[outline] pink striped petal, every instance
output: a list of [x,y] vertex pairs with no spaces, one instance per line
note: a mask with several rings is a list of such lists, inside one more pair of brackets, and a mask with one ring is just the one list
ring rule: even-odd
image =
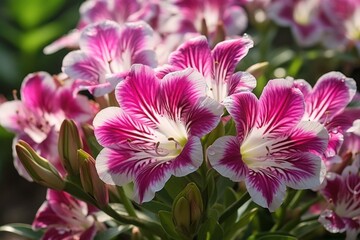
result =
[[259,107],[258,104],[258,100],[254,94],[246,92],[243,93],[235,94],[225,99],[224,105],[234,120],[236,125],[237,133],[238,137],[241,141],[245,139],[250,131],[255,125],[258,115],[258,111]]
[[87,26],[82,32],[80,39],[80,49],[88,54],[90,54],[92,58],[102,59],[98,61],[110,62],[117,58],[117,56],[120,50],[119,47],[119,39],[121,35],[120,30],[120,26],[116,22],[110,21],[104,21],[97,24]]
[[105,83],[105,74],[109,71],[107,66],[102,62],[98,59],[88,56],[88,54],[80,50],[76,50],[78,51],[73,51],[69,53],[64,57],[62,65],[62,71],[66,74],[73,79],[77,79],[86,80],[92,84]]
[[324,226],[326,230],[332,233],[340,233],[345,232],[346,228],[346,225],[342,218],[337,215],[334,211],[328,209],[324,211],[323,211],[320,216],[318,221]]
[[259,100],[259,118],[257,123],[257,127],[264,128],[264,133],[277,134],[285,133],[296,125],[303,116],[305,108],[304,105],[304,100],[300,90],[293,88],[293,83],[291,80],[279,79],[274,80],[270,80],[264,88],[263,92]]
[[236,66],[241,59],[245,57],[251,47],[253,47],[253,41],[248,37],[243,37],[241,38],[224,41],[217,44],[212,51],[213,63],[214,78],[216,86],[226,83],[234,72]]
[[345,108],[354,96],[356,92],[356,84],[354,80],[350,78],[345,77],[342,73],[338,72],[330,72],[320,77],[313,89],[312,93],[306,100],[306,116],[304,116],[305,121],[307,119],[318,121],[325,123],[331,121],[332,118]]
[[139,171],[136,176],[135,181],[135,191],[134,200],[140,203],[149,201],[154,198],[155,193],[163,188],[167,180],[173,175],[179,177],[184,176],[188,174],[197,170],[201,165],[203,156],[202,151],[201,143],[199,138],[190,138],[179,156],[174,159],[170,161],[155,161],[143,166]]
[[93,121],[93,125],[95,130],[95,135],[99,143],[103,146],[116,148],[122,145],[128,146],[129,144],[136,145],[145,145],[149,144],[153,147],[153,142],[155,145],[156,142],[153,135],[153,130],[129,114],[124,112],[123,108],[113,107],[109,107],[100,111],[95,117]]
[[244,180],[248,172],[248,167],[244,163],[241,158],[240,149],[240,144],[237,138],[233,136],[226,136],[219,138],[208,148],[207,153],[208,158],[211,165],[214,169],[222,175],[231,179],[231,180],[236,182]]
[[257,83],[255,77],[249,73],[245,72],[235,72],[230,78],[228,84],[228,94],[226,95],[230,96],[230,95],[244,91],[251,91],[255,88]]
[[280,206],[283,201],[285,197],[286,187],[281,177],[279,178],[278,174],[270,170],[264,169],[260,169],[256,171],[250,170],[245,180],[246,188],[250,195],[252,200],[259,205],[265,208],[268,208],[272,212],[276,210]]
[[117,86],[116,91],[116,97],[122,108],[130,115],[142,121],[149,126],[155,126],[154,124],[157,120],[157,116],[159,112],[159,107],[157,102],[158,94],[160,86],[160,81],[155,77],[155,73],[151,68],[144,65],[136,64],[132,66],[132,67],[125,81],[120,82]]
[[305,99],[311,94],[312,88],[310,84],[306,81],[302,79],[299,79],[294,81],[294,87],[298,88],[302,93]]
[[229,6],[225,11],[223,20],[225,29],[226,31],[226,35],[229,36],[238,35],[244,31],[248,25],[248,21],[247,14],[242,7],[236,6]]
[[79,48],[79,41],[81,33],[82,32],[76,29],[75,29],[71,31],[71,32],[55,41],[48,45],[43,49],[44,54],[52,54],[64,48],[70,48],[74,49]]
[[190,67],[195,69],[201,73],[205,78],[211,77],[212,69],[211,52],[208,41],[203,35],[198,37],[194,38],[187,41],[183,44],[178,47],[178,49],[169,56],[169,63],[174,66],[178,67],[182,69],[188,68]]
[[28,74],[25,78],[22,84],[21,89],[21,94],[22,100],[27,107],[36,111],[35,109],[41,109],[48,112],[56,111],[56,105],[52,104],[54,96],[57,88],[56,83],[52,77],[48,73],[44,72],[38,72],[36,73]]
[[188,69],[167,74],[161,81],[161,92],[160,96],[159,101],[161,105],[161,109],[167,113],[172,119],[176,119],[176,117],[181,117],[177,114],[179,114],[179,108],[182,114],[188,114],[189,111],[191,111],[191,107],[195,105],[198,101],[200,97],[205,97],[206,84],[204,80],[203,76],[193,69],[189,68]]
[[18,133],[22,132],[24,127],[19,120],[25,119],[26,115],[26,112],[24,108],[25,107],[22,102],[22,101],[18,100],[15,100],[11,101],[5,102],[0,105],[0,125],[5,128],[12,132]]

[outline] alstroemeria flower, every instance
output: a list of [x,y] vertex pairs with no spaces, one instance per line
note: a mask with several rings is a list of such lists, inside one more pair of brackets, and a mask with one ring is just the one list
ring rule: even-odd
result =
[[235,94],[225,99],[224,104],[236,124],[237,136],[225,136],[218,139],[208,149],[207,154],[212,167],[222,175],[229,178],[233,181],[240,181],[245,180],[246,187],[253,201],[261,206],[273,211],[281,205],[285,196],[286,186],[296,189],[311,189],[320,185],[325,175],[325,168],[319,155],[326,149],[328,136],[327,131],[320,123],[309,121],[301,121],[305,109],[303,96],[299,90],[294,88],[291,80],[277,79],[267,82],[259,101],[253,93],[245,92]]
[[268,12],[268,16],[277,23],[282,26],[289,26],[298,44],[305,46],[309,46],[314,44],[320,41],[326,28],[328,25],[325,18],[322,16],[324,15],[320,8],[320,4],[321,0],[276,0],[271,4],[269,5]]
[[251,91],[256,85],[256,79],[250,74],[246,72],[238,72],[234,73],[236,66],[242,58],[244,58],[248,52],[249,48],[253,47],[253,42],[249,37],[244,37],[231,40],[227,40],[219,43],[211,51],[208,40],[203,35],[189,40],[179,46],[177,50],[170,55],[169,60],[169,64],[159,69],[160,73],[157,75],[160,76],[166,73],[191,67],[195,69],[203,75],[206,81],[207,89],[207,95],[221,103],[227,96],[228,96],[241,91],[249,90]]
[[324,186],[321,192],[328,201],[332,207],[322,212],[319,218],[319,222],[331,233],[341,233],[346,231],[346,240],[355,240],[360,231],[360,189],[359,158],[352,165],[345,168],[341,175],[332,172],[328,173],[324,182]]
[[186,175],[197,170],[203,160],[203,153],[200,138],[211,131],[219,122],[222,111],[222,107],[214,100],[206,96],[206,85],[201,74],[192,69],[188,69],[168,74],[161,80],[156,77],[154,72],[151,68],[144,65],[134,65],[126,79],[118,84],[115,94],[121,108],[115,107],[108,107],[99,112],[95,118],[93,123],[97,140],[104,148],[96,158],[96,167],[100,177],[105,183],[116,185],[123,185],[134,180],[135,201],[140,202],[150,201],[154,196],[156,192],[162,189],[166,181],[173,175],[178,177]]
[[[57,146],[59,131],[62,121],[66,118],[72,119],[79,123],[84,123],[90,120],[94,115],[94,109],[91,105],[90,101],[84,96],[78,95],[74,95],[74,87],[71,85],[60,85],[63,83],[44,72],[29,74],[24,80],[21,87],[21,100],[15,100],[6,102],[0,105],[0,125],[10,131],[15,133],[14,146],[20,138],[30,144],[39,154],[53,163],[57,167],[59,171],[63,171],[58,155]],[[31,181],[31,179],[17,157],[14,150],[14,163],[20,175]]]
[[122,75],[124,75],[129,71],[132,64],[139,63],[154,67],[156,66],[155,53],[152,48],[150,40],[152,33],[152,29],[144,22],[128,23],[121,26],[112,21],[105,21],[100,23],[88,26],[82,33],[80,39],[80,50],[73,51],[66,55],[63,61],[63,71],[72,79],[80,80],[80,87],[89,90],[96,96],[101,96],[114,90],[116,85],[120,80]]
[[148,23],[154,28],[157,23],[158,22],[153,20],[157,18],[158,8],[158,3],[155,1],[122,0],[86,0],[80,7],[80,19],[77,25],[77,28],[72,30],[70,33],[62,37],[46,47],[45,47],[44,51],[47,55],[53,53],[65,47],[68,48],[78,48],[80,36],[82,31],[86,26],[104,21],[105,20],[111,20],[121,24],[129,21],[133,22],[142,20]]
[[45,229],[45,233],[42,237],[42,240],[55,240],[53,239],[70,240],[76,239],[83,240],[90,240],[94,238],[97,231],[98,231],[106,227],[101,223],[97,222],[95,217],[93,214],[98,210],[86,203],[76,199],[66,192],[48,189],[46,200],[39,209],[32,225],[36,229]]
[[353,78],[348,78],[339,72],[330,72],[320,77],[312,90],[310,84],[303,80],[298,80],[294,82],[295,86],[303,92],[305,99],[305,113],[303,118],[304,122],[308,120],[312,121],[316,121],[324,125],[328,131],[329,135],[329,144],[326,152],[325,153],[324,160],[329,164],[336,161],[336,155],[343,141],[343,133],[351,126],[353,119],[347,119],[341,116],[346,106],[350,103],[356,92],[356,83]]
[[226,36],[237,35],[244,31],[247,26],[247,16],[239,1],[229,0],[176,0],[172,2],[178,8],[177,11],[173,18],[177,19],[177,21],[170,19],[169,21],[173,23],[175,31],[179,33],[192,32],[196,32],[204,34],[204,23],[206,26],[206,31],[212,39],[217,32],[219,24],[223,24]]

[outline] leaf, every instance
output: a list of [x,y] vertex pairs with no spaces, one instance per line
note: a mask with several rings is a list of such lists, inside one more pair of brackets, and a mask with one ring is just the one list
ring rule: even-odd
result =
[[223,230],[219,223],[213,218],[208,218],[201,226],[199,230],[197,239],[212,240],[224,239],[223,238]]
[[8,232],[13,233],[20,236],[36,240],[41,238],[43,234],[43,232],[39,230],[37,231],[32,229],[32,226],[28,224],[14,223],[12,224],[10,224],[4,225],[0,227],[0,231]]
[[299,239],[294,236],[286,233],[276,232],[270,233],[270,232],[268,233],[259,233],[250,237],[249,236],[249,240],[275,240],[273,239],[280,240],[295,240]]
[[307,235],[320,228],[322,228],[321,227],[320,223],[316,220],[311,221],[302,223],[301,223],[294,229],[291,231],[291,235],[292,234],[299,238],[302,238]]
[[177,233],[175,229],[175,226],[172,219],[172,213],[168,211],[159,211],[158,215],[160,220],[160,222],[163,228],[168,235],[173,238],[177,239],[181,239],[179,235]]
[[95,237],[94,240],[110,240],[122,233],[127,231],[131,228],[127,226],[117,226],[119,227],[110,228],[104,231],[98,232]]
[[160,211],[170,211],[172,210],[171,206],[165,204],[159,201],[153,200],[152,201],[143,203],[144,204],[139,205],[139,207],[145,209],[149,211],[157,214]]
[[237,236],[239,232],[243,232],[243,229],[249,226],[249,225],[253,220],[258,210],[258,208],[254,208],[249,211],[243,214],[240,218],[229,230],[226,234],[224,238],[225,239],[233,239]]

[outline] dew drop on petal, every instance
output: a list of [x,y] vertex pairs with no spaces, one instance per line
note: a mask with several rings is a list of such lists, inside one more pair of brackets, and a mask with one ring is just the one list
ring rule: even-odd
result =
[[196,168],[193,166],[189,166],[190,171],[191,170],[194,170]]
[[209,151],[208,149],[208,154],[212,156],[215,155],[215,151],[210,149]]

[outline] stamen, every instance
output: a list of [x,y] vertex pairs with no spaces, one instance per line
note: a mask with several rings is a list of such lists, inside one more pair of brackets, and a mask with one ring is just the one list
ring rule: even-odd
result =
[[14,89],[12,92],[14,100],[19,100],[17,96],[17,90]]

